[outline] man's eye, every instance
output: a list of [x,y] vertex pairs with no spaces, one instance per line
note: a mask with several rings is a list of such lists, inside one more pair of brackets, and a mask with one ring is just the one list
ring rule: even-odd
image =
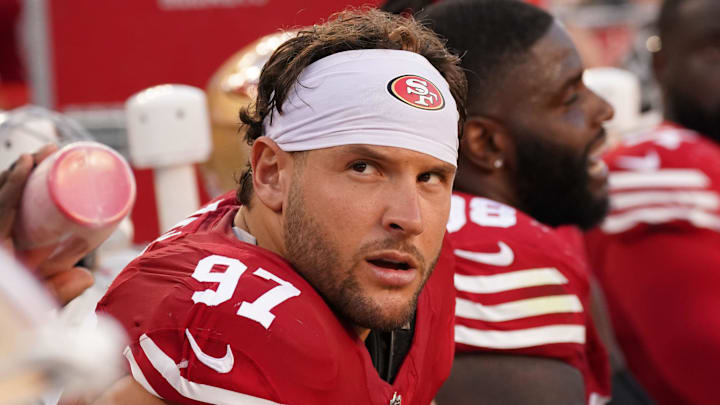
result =
[[351,168],[355,171],[360,172],[364,172],[368,166],[366,162],[356,162],[351,165]]
[[577,101],[579,100],[579,95],[578,93],[574,93],[564,101],[564,105],[571,105]]
[[355,162],[350,165],[350,169],[358,173],[366,174],[370,174],[374,172],[376,170],[374,166],[372,164],[365,161],[359,161]]
[[442,181],[443,177],[439,174],[438,173],[426,172],[428,173],[423,173],[418,176],[418,180],[419,182],[436,184]]

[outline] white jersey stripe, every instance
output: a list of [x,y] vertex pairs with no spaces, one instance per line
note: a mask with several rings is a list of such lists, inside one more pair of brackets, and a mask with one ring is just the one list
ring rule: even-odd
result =
[[720,206],[720,199],[717,193],[709,191],[648,191],[644,192],[620,192],[611,194],[611,200],[612,208],[618,210],[648,205],[663,204],[681,204],[694,206],[709,210],[717,210]]
[[701,171],[693,169],[662,169],[657,171],[647,172],[612,172],[609,177],[609,185],[611,190],[633,188],[664,187],[689,188],[700,188],[707,187],[710,183],[709,178]]
[[588,405],[605,405],[610,402],[611,398],[607,396],[603,396],[597,393],[591,393],[590,397],[589,395]]
[[123,354],[126,358],[128,360],[133,378],[147,391],[153,395],[157,397],[162,399],[150,385],[141,370],[135,359],[131,349],[128,345],[123,352]]
[[268,400],[204,384],[189,381],[180,374],[180,370],[173,360],[159,348],[151,338],[144,333],[139,339],[140,345],[145,355],[153,366],[178,393],[187,398],[198,401],[210,403],[218,405],[233,405],[237,404],[250,405],[278,405],[278,403]]
[[632,210],[619,214],[614,214],[607,217],[601,227],[603,231],[610,234],[623,232],[641,223],[654,224],[659,224],[669,222],[675,220],[684,220],[699,228],[705,228],[720,231],[720,216],[715,215],[702,210],[678,207],[676,208],[648,208]]
[[567,284],[568,282],[564,275],[555,268],[537,268],[509,272],[486,276],[472,276],[457,274],[454,275],[454,282],[455,288],[459,291],[474,293],[494,293],[521,288],[545,285],[556,285]]
[[586,340],[586,333],[585,326],[581,325],[554,325],[532,328],[508,331],[488,330],[480,330],[467,327],[463,325],[455,325],[455,341],[459,343],[483,348],[500,349],[511,349],[524,348],[557,343],[573,343],[584,344]]
[[560,295],[539,297],[526,299],[495,305],[485,305],[461,298],[456,298],[456,317],[493,322],[501,322],[535,316],[558,313],[583,313],[583,306],[577,296],[568,294],[569,295]]

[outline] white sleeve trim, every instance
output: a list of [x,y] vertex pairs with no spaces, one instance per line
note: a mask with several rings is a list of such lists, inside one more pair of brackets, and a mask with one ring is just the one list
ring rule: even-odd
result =
[[647,172],[630,172],[620,171],[611,173],[608,180],[609,184],[611,190],[635,188],[664,187],[685,188],[704,188],[710,185],[710,180],[702,171],[693,169],[662,169],[657,171]]
[[696,227],[720,231],[720,217],[711,213],[698,209],[679,207],[673,208],[660,207],[656,208],[649,208],[637,209],[618,214],[613,214],[607,217],[600,228],[606,233],[612,234],[626,231],[641,223],[652,224],[660,224],[677,220],[684,220]]
[[483,276],[475,276],[456,274],[454,276],[454,283],[456,290],[464,292],[482,294],[494,293],[516,289],[530,287],[545,285],[560,285],[569,283],[567,278],[559,271],[555,268],[537,268],[531,269],[512,271],[493,275]]
[[589,395],[588,405],[604,405],[611,401],[611,397],[607,396],[603,396],[596,393],[591,393],[590,397]]
[[611,205],[614,210],[624,210],[630,208],[658,205],[685,205],[710,210],[715,210],[720,208],[720,199],[717,193],[710,191],[684,191],[647,191],[619,192],[611,195]]
[[576,295],[567,294],[567,295],[544,296],[513,301],[496,305],[487,305],[460,298],[456,298],[456,316],[462,318],[486,321],[489,322],[500,322],[525,318],[535,316],[559,313],[583,313],[583,308],[582,304]]
[[157,397],[162,399],[162,398],[150,385],[142,372],[133,355],[131,348],[129,346],[125,348],[123,353],[130,365],[132,377],[147,391],[151,394]]
[[531,347],[557,343],[571,343],[584,344],[586,341],[586,330],[584,325],[555,325],[524,329],[507,331],[473,329],[463,325],[455,325],[455,341],[459,343],[483,348],[500,349],[514,349]]
[[140,345],[145,355],[157,372],[161,374],[166,381],[179,393],[188,399],[220,405],[280,405],[279,403],[245,394],[204,384],[193,382],[185,378],[180,374],[180,370],[173,360],[157,346],[153,340],[148,336],[144,334],[139,339]]

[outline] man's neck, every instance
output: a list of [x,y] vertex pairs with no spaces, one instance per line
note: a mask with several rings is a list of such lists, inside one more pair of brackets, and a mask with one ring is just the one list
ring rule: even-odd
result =
[[506,171],[499,171],[487,172],[482,170],[470,163],[464,161],[459,164],[458,172],[453,186],[454,190],[490,199],[511,206],[516,206],[517,201],[514,197],[515,192],[508,178]]
[[454,186],[454,190],[465,193],[489,199],[507,205],[515,207],[513,200],[510,196],[511,193],[507,189],[492,187],[486,187],[483,183],[478,182],[465,185],[457,184]]
[[264,207],[259,205],[251,210],[245,206],[241,206],[236,213],[233,221],[233,225],[243,230],[256,238],[256,244],[285,258],[284,249],[284,243],[282,235],[282,224],[278,215],[275,215]]

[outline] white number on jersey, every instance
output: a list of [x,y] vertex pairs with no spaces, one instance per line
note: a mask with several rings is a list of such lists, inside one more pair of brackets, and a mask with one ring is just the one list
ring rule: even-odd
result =
[[267,280],[275,281],[278,285],[259,297],[253,302],[243,302],[237,312],[238,315],[243,316],[256,321],[262,325],[267,329],[276,317],[269,311],[273,308],[288,299],[299,295],[301,292],[290,283],[261,268],[252,273]]
[[[228,300],[232,297],[234,291],[240,278],[247,268],[243,263],[238,260],[218,255],[211,255],[200,260],[197,265],[192,275],[193,278],[201,282],[213,282],[219,284],[216,290],[208,289],[196,292],[192,296],[192,300],[196,303],[203,303],[209,306],[215,306]],[[211,272],[216,265],[226,266],[225,272]]]
[[[475,197],[470,200],[469,220],[480,226],[506,228],[514,226],[517,221],[516,210],[509,206],[487,199],[479,197]],[[448,232],[455,232],[461,229],[466,223],[466,208],[464,198],[457,196],[453,196],[451,200],[451,211],[447,227]]]
[[[215,306],[227,301],[231,298],[241,277],[248,267],[239,260],[218,255],[211,255],[200,260],[191,277],[201,282],[211,282],[218,283],[218,287],[214,290],[210,289],[196,292],[192,295],[192,302],[205,304],[209,306]],[[283,302],[293,297],[300,295],[300,291],[289,282],[282,279],[262,268],[258,268],[253,274],[264,279],[273,281],[278,284],[252,302],[243,301],[236,314],[257,322],[267,329],[276,317],[270,311]],[[225,267],[225,271],[212,271],[216,265]]]
[[457,231],[461,229],[466,223],[465,201],[463,197],[454,194],[451,198],[451,206],[449,218],[446,228],[448,232],[452,233]]
[[515,209],[506,205],[491,200],[475,197],[470,202],[470,220],[478,225],[496,227],[507,228],[515,225],[517,221]]

